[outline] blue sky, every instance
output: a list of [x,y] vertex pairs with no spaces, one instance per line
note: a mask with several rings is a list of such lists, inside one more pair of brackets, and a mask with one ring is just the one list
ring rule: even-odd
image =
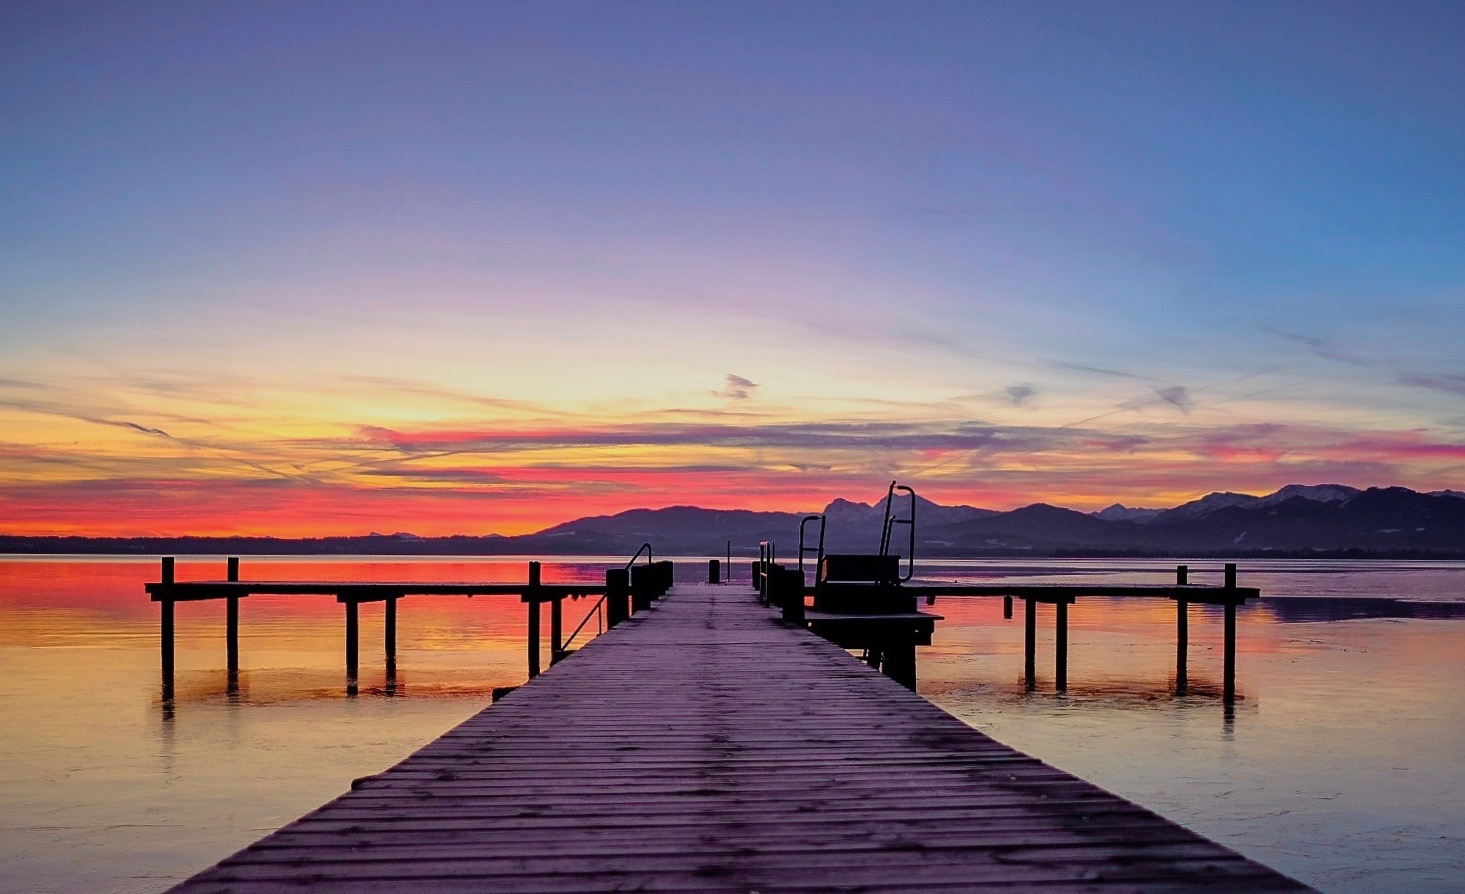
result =
[[[523,527],[532,515],[677,502],[767,505],[864,494],[897,475],[950,502],[1168,503],[1218,489],[1263,491],[1292,481],[1449,487],[1465,480],[1465,61],[1465,11],[1455,4],[1232,3],[878,4],[13,4],[0,18],[0,430],[0,500],[26,530],[76,529],[88,516],[145,512],[147,494],[259,487],[291,493],[275,518],[359,500],[360,512],[316,522],[340,530],[474,510]],[[426,460],[401,445],[454,437],[472,447]],[[834,446],[767,435],[791,426],[844,434]],[[501,434],[527,431],[536,447],[503,453]],[[414,474],[361,476],[362,457]],[[976,432],[978,447],[952,449],[953,432]],[[706,424],[744,431],[733,447]],[[869,432],[904,425],[893,441]]]

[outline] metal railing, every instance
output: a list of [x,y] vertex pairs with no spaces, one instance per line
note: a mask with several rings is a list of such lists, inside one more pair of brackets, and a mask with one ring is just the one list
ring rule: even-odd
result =
[[[592,616],[597,619],[597,635],[603,633],[605,628],[603,606],[610,593],[608,591],[603,593],[561,645],[559,650],[562,655],[570,651],[570,646],[585,627]],[[647,558],[648,566],[652,561],[652,545],[646,541],[637,551],[626,564],[625,568],[628,574],[638,558],[644,553]]]

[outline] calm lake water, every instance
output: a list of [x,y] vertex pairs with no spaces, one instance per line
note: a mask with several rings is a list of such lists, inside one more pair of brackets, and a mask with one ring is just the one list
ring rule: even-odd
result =
[[[935,645],[919,652],[920,693],[995,738],[1102,785],[1331,894],[1347,892],[1460,892],[1465,883],[1465,563],[1261,562],[1243,564],[1241,582],[1266,594],[1239,611],[1238,704],[1229,718],[1220,704],[1220,614],[1199,605],[1190,609],[1190,694],[1174,695],[1174,605],[1164,600],[1082,598],[1070,611],[1069,691],[1052,692],[1052,607],[1039,607],[1039,690],[1023,691],[1021,608],[1007,621],[997,598],[942,599]],[[485,706],[492,687],[518,684],[524,678],[524,608],[516,598],[410,598],[399,604],[398,671],[389,679],[381,660],[382,607],[363,605],[360,689],[348,697],[343,672],[343,610],[329,597],[250,597],[241,607],[241,676],[231,692],[224,669],[224,603],[178,604],[176,698],[165,706],[158,686],[158,612],[141,587],[158,576],[155,561],[106,558],[0,557],[0,891],[154,892],[177,882],[347,789],[352,779],[382,770]],[[244,559],[246,579],[522,580],[526,559]],[[929,564],[917,569],[923,580],[1155,583],[1173,580],[1174,562],[994,560]],[[544,580],[599,580],[612,560],[545,558]],[[223,577],[223,559],[179,560],[179,579]],[[1219,582],[1219,562],[1191,561],[1193,583]],[[681,564],[688,579],[705,579],[705,559]],[[567,625],[578,623],[589,604],[567,603]]]

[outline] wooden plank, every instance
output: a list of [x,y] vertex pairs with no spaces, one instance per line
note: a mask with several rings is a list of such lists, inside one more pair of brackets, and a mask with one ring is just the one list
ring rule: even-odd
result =
[[803,629],[786,626],[750,592],[706,585],[678,588],[407,759],[175,889],[180,892],[385,891],[750,891],[917,890],[1154,892],[1184,890],[1275,892],[1309,889],[1135,805],[993,741]]

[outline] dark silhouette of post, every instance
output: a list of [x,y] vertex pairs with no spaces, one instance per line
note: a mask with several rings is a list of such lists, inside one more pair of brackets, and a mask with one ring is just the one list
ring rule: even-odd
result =
[[384,642],[384,650],[389,674],[395,671],[396,652],[397,596],[392,596],[385,599]]
[[[164,701],[171,701],[173,696],[175,663],[174,640],[174,601],[169,594],[164,594],[160,600],[160,629],[161,671]],[[175,557],[161,557],[161,583],[172,585],[175,581]]]
[[1004,619],[1011,619],[1013,615],[1013,597],[1010,595],[1004,595],[1003,600],[1003,615]]
[[[1235,691],[1236,630],[1236,602],[1232,599],[1228,599],[1224,606],[1223,696],[1223,702],[1227,705],[1234,703]],[[1236,568],[1235,563],[1226,563],[1224,574],[1224,586],[1229,590],[1235,588],[1237,583]]]
[[784,622],[802,627],[805,621],[805,583],[803,573],[796,569],[784,569],[776,574],[775,580],[778,586],[778,593]]
[[1055,664],[1056,688],[1060,693],[1067,690],[1067,647],[1068,631],[1067,624],[1068,602],[1061,596],[1055,605],[1056,612],[1055,653],[1056,651]]
[[532,679],[541,673],[540,649],[540,608],[538,594],[540,583],[540,563],[532,560],[529,564],[528,599],[528,620],[527,643],[528,677]]
[[629,617],[629,572],[624,567],[619,568],[610,568],[606,570],[606,593],[605,598],[607,627],[611,629]]
[[561,660],[563,648],[563,622],[562,607],[563,599],[557,596],[551,599],[550,625],[551,665]]
[[654,595],[655,582],[654,577],[655,572],[650,564],[632,566],[630,580],[632,600],[632,613],[642,612],[650,608]]
[[720,567],[720,561],[717,559],[709,559],[708,580],[709,584],[718,584],[721,582]]
[[[1188,600],[1179,596],[1176,600],[1177,606],[1177,643],[1176,666],[1176,695],[1184,695],[1188,688]],[[1188,585],[1188,566],[1180,564],[1177,568],[1177,585]]]
[[[239,597],[230,595],[227,599],[226,627],[227,670],[231,686],[236,686],[239,667]],[[239,582],[239,557],[229,557],[227,561],[227,581],[232,582]]]
[[348,679],[348,686],[354,686],[358,675],[359,661],[359,602],[354,598],[346,598],[345,603],[346,616],[345,647],[346,668]]
[[1028,596],[1025,600],[1025,633],[1024,656],[1024,668],[1025,688],[1029,691],[1035,690],[1035,648],[1036,626],[1036,600]]
[[915,643],[909,640],[886,642],[881,649],[882,655],[881,669],[884,674],[912,691],[917,688]]

